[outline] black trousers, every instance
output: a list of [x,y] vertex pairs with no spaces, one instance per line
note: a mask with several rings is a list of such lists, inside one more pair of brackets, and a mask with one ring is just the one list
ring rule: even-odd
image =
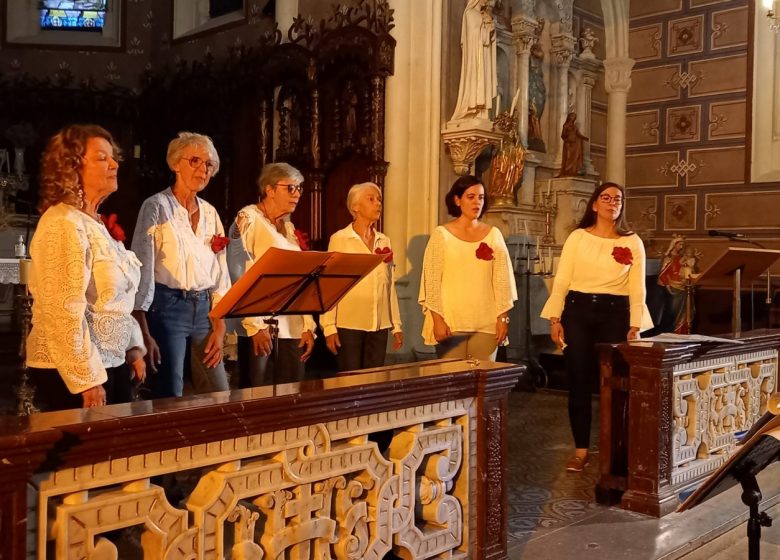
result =
[[273,353],[269,356],[258,356],[254,354],[252,346],[252,338],[245,336],[238,336],[237,348],[239,372],[239,388],[246,388],[259,386],[303,381],[305,376],[305,364],[301,360],[303,349],[299,347],[300,339],[278,339],[277,356]]
[[339,372],[384,366],[386,354],[389,329],[381,329],[377,331],[367,331],[339,328],[337,330],[341,346],[338,350],[337,358]]
[[590,441],[592,389],[599,387],[599,367],[596,343],[614,343],[625,341],[629,328],[629,304],[628,297],[605,294],[590,294],[571,291],[567,294],[561,319],[566,346],[564,354],[569,380],[569,395],[568,404],[569,418],[576,448],[589,448]]
[[[41,412],[79,408],[83,408],[83,398],[81,394],[72,394],[69,390],[56,369],[46,369],[30,368],[28,371],[29,383],[34,389],[33,403]],[[124,363],[118,367],[106,368],[107,374],[107,381],[102,385],[106,393],[107,404],[113,404],[129,402],[133,400],[132,388],[133,384],[130,377],[131,372],[128,364]]]

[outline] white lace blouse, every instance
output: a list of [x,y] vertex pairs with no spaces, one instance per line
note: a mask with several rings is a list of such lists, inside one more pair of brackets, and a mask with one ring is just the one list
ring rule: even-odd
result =
[[39,368],[56,368],[71,393],[76,394],[107,381],[106,368],[119,366],[124,362],[126,350],[133,347],[144,349],[140,328],[131,313],[139,280],[141,264],[133,252],[126,250],[123,244],[110,236],[104,225],[68,204],[60,203],[48,209],[41,218],[31,242],[30,251],[32,261],[29,288],[33,297],[32,328],[27,341],[27,366]]
[[[436,345],[431,310],[442,316],[452,332],[473,332],[496,333],[497,316],[512,309],[517,293],[511,261],[502,233],[494,226],[482,241],[468,242],[457,238],[443,226],[438,226],[432,234],[425,251],[419,297],[425,316],[422,333],[425,344]],[[489,255],[481,251],[481,256],[493,258],[478,258],[477,252],[483,242],[489,249]]]
[[212,303],[216,303],[231,286],[224,250],[215,253],[211,247],[212,238],[216,235],[224,236],[224,228],[215,207],[203,200],[196,198],[200,210],[197,231],[193,231],[188,212],[174,196],[170,187],[146,199],[140,208],[132,243],[132,249],[144,265],[134,308],[144,311],[148,311],[154,296],[154,284],[159,283],[173,289],[192,290],[212,290]]
[[[285,220],[285,232],[283,236],[256,205],[252,204],[241,209],[229,229],[230,242],[227,252],[227,260],[231,278],[235,282],[271,247],[295,251],[301,251],[295,232],[295,226],[290,222]],[[299,339],[303,331],[308,330],[314,333],[316,325],[311,315],[285,315],[277,317],[280,339]],[[262,317],[246,317],[238,321],[234,321],[232,325],[238,336],[253,336],[260,330],[267,327]]]

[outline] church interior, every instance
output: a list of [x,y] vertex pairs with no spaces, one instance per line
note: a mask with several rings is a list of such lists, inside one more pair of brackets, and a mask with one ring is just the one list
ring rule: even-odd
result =
[[[761,486],[755,507],[780,514],[778,359],[780,327],[780,3],[769,0],[118,0],[71,2],[0,1],[0,354],[0,558],[483,558],[726,559],[747,557],[745,477]],[[41,157],[51,136],[72,123],[94,123],[108,130],[121,150],[116,191],[99,210],[125,226],[127,249],[143,202],[173,181],[165,149],[181,130],[208,135],[219,153],[219,170],[199,196],[216,208],[226,233],[239,210],[257,201],[257,179],[266,164],[285,161],[301,171],[300,202],[290,218],[313,251],[326,251],[330,237],[354,220],[345,202],[353,184],[377,184],[383,202],[378,228],[392,240],[391,265],[403,328],[402,344],[388,349],[384,367],[340,375],[320,333],[302,382],[152,400],[139,393],[134,403],[43,413],[30,410],[22,354],[32,318],[25,263],[39,220]],[[588,211],[592,193],[606,182],[624,188],[623,218],[644,245],[646,302],[653,325],[637,342],[599,346],[600,378],[592,389],[591,462],[575,474],[564,468],[571,446],[566,400],[568,384],[563,352],[550,338],[551,322],[540,316],[561,264],[564,244]],[[445,196],[459,177],[479,177],[489,206],[480,220],[501,231],[518,294],[507,316],[508,336],[495,361],[442,361],[424,339],[424,317],[419,301],[426,246],[437,227],[449,220]],[[755,520],[764,558],[780,552],[780,529]],[[237,368],[228,333],[225,352],[231,380]],[[747,458],[754,443],[762,459]]]

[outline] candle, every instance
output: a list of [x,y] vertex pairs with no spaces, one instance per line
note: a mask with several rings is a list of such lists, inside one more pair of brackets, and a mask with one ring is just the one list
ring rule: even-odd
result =
[[29,284],[29,275],[31,263],[30,259],[21,258],[23,259],[19,259],[19,272],[20,284],[25,285]]
[[523,220],[524,230],[525,235],[527,239],[530,239],[529,231],[527,223],[527,220]]
[[551,194],[551,180],[549,180],[547,186],[547,196],[549,197]]
[[539,258],[541,258],[540,247],[540,239],[538,235],[536,237],[536,256]]
[[553,264],[552,247],[548,245],[548,249],[549,269],[549,273],[552,274],[553,272]]
[[515,112],[515,108],[520,94],[520,88],[518,88],[512,102],[510,112],[510,116],[513,116]]
[[526,255],[526,268],[527,272],[531,273],[531,267],[530,260],[531,262],[530,251],[530,245],[528,241],[528,239],[525,243]]

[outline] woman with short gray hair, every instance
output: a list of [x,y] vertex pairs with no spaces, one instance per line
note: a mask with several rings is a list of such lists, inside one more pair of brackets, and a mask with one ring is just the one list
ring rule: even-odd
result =
[[400,349],[403,344],[403,335],[393,271],[393,254],[389,238],[375,229],[382,212],[382,192],[376,184],[368,182],[354,185],[349,191],[347,197],[347,207],[353,218],[353,223],[331,235],[328,250],[347,253],[380,254],[385,256],[384,263],[376,268],[351,289],[334,308],[320,316],[320,324],[326,339],[327,348],[337,356],[339,371],[346,371],[383,366],[386,358],[388,334],[392,329],[394,350]]
[[192,381],[196,392],[229,390],[223,359],[224,320],[209,318],[209,310],[231,287],[224,250],[228,240],[216,208],[198,196],[219,169],[219,157],[212,141],[207,135],[181,131],[169,144],[166,157],[169,168],[176,174],[173,186],[146,199],[141,207],[131,246],[142,262],[141,281],[136,298],[134,314],[140,324],[148,350],[149,363],[152,373],[149,377],[153,397],[182,396],[187,343],[191,345]]
[[[235,282],[271,247],[294,251],[306,250],[304,238],[288,218],[296,208],[303,193],[303,175],[289,164],[280,162],[265,165],[258,179],[258,202],[241,208],[229,229],[231,241],[227,259],[231,278]],[[278,355],[272,355],[272,341],[273,333],[263,317],[245,317],[235,325],[238,338],[239,385],[243,388],[261,385],[301,381],[305,373],[304,363],[310,356],[314,346],[314,330],[316,326],[311,315],[284,315],[277,318]]]

